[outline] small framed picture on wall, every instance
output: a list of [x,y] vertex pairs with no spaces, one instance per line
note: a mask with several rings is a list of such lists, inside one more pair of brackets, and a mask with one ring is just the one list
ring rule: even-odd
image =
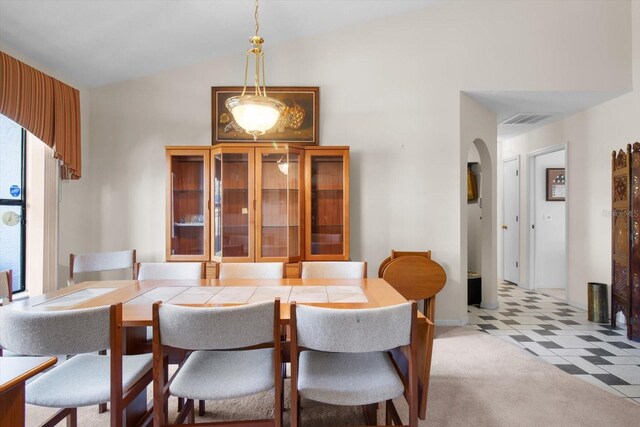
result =
[[566,193],[566,176],[564,168],[546,168],[546,201],[565,201]]

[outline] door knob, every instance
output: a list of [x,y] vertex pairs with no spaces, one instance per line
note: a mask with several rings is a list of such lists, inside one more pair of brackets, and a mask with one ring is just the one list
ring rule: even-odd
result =
[[506,230],[507,228],[508,230],[508,225],[502,225],[502,228]]

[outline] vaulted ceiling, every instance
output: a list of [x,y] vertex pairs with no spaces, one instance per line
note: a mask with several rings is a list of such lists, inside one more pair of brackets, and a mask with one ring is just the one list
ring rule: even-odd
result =
[[[0,0],[0,48],[18,52],[77,86],[91,88],[204,61],[228,54],[236,54],[242,57],[254,28],[254,0],[92,0],[88,1],[68,0]],[[260,5],[260,33],[266,40],[265,47],[284,41],[333,31],[369,21],[425,7],[434,0],[396,0],[392,1],[358,0],[261,0]]]

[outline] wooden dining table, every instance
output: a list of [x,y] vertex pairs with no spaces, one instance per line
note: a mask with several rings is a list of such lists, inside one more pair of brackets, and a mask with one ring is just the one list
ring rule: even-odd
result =
[[[262,301],[279,297],[281,301],[281,323],[287,325],[290,319],[290,302],[340,309],[358,309],[386,307],[406,302],[405,298],[383,279],[310,279],[290,278],[286,279],[246,279],[156,280],[120,280],[86,281],[42,295],[12,303],[13,308],[28,310],[45,311],[86,308],[123,303],[123,318],[124,334],[123,351],[127,354],[134,354],[149,350],[145,329],[152,325],[152,304],[156,301],[171,304],[199,307],[230,306]],[[429,344],[428,336],[434,325],[418,312],[418,351],[419,417],[424,420],[426,413],[426,394],[422,392],[422,384],[427,384],[425,376],[430,373],[426,363],[426,351]],[[130,409],[130,413],[146,410],[146,394],[137,400],[137,409]],[[401,370],[407,365],[401,355],[396,352],[394,357]]]
[[25,385],[26,381],[57,363],[57,357],[0,357],[0,426],[25,426]]

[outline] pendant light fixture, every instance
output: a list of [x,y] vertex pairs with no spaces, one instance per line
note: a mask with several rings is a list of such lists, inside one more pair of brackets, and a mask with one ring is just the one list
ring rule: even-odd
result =
[[[255,35],[248,39],[253,46],[246,51],[245,74],[244,87],[241,95],[228,98],[224,104],[232,114],[237,124],[256,140],[258,136],[262,135],[275,125],[286,107],[283,103],[273,98],[267,96],[265,79],[264,62],[264,54],[262,48],[264,39],[258,35],[259,28],[258,17],[258,0],[255,1]],[[248,69],[251,55],[253,55],[255,60],[254,89],[254,94],[246,94]]]

